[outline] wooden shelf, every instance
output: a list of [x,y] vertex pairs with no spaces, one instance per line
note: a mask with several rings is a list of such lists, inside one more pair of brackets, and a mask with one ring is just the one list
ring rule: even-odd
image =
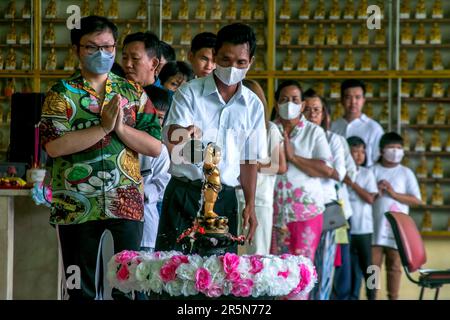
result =
[[448,18],[433,18],[429,17],[431,18],[419,19],[414,18],[404,19],[400,19],[400,23],[422,23],[420,22],[427,23],[448,23],[446,24],[450,23],[450,19]]
[[289,23],[290,24],[325,24],[329,25],[332,24],[366,24],[367,19],[366,18],[362,19],[283,19],[277,18],[276,22],[279,24]]
[[405,125],[407,124],[402,124],[401,127],[407,129],[450,129],[450,124],[411,124]]
[[32,44],[31,42],[28,44],[22,44],[18,43],[14,44],[0,44],[0,48],[12,48],[10,47],[15,48],[21,48],[23,47],[30,48]]
[[[124,24],[128,23],[133,24],[139,24],[143,22],[147,22],[147,19],[110,19],[113,23]],[[42,18],[42,23],[55,23],[53,24],[63,23],[65,24],[67,19],[65,18],[53,18],[55,19]]]
[[[418,178],[418,181],[421,183],[450,183],[450,178],[435,178],[429,177],[431,178]],[[450,209],[450,206],[449,207]]]
[[446,49],[450,48],[450,44],[402,44],[401,43],[400,48],[415,48],[417,49],[430,48],[441,49],[439,48]]
[[420,98],[418,97],[409,97],[407,98],[402,98],[400,99],[404,102],[412,102],[429,103],[446,102],[450,103],[450,97],[439,98],[427,97]]
[[396,76],[400,78],[405,78],[422,79],[426,79],[430,78],[433,79],[450,78],[450,70],[437,71],[429,70],[417,71],[409,70],[405,70],[403,71],[396,71]]
[[387,45],[383,44],[374,44],[362,45],[358,44],[346,45],[341,44],[335,45],[315,45],[311,44],[305,45],[294,45],[296,44],[285,45],[277,44],[277,49],[357,49],[362,50],[374,48],[387,48]]
[[346,79],[350,78],[371,79],[379,79],[394,78],[393,73],[389,71],[312,71],[314,70],[302,71],[293,70],[291,71],[278,71],[274,72],[274,76],[281,79],[323,79],[323,78],[331,80],[332,79]]
[[440,238],[444,237],[445,238],[450,237],[450,231],[447,231],[444,230],[440,231],[421,231],[421,235],[424,237]]
[[185,24],[189,23],[190,24],[199,24],[203,23],[204,24],[219,24],[223,25],[227,24],[234,23],[238,20],[239,20],[246,23],[266,23],[266,19],[245,19],[243,20],[239,18],[235,19],[228,19],[222,18],[224,19],[162,19],[164,23],[170,23],[177,24],[175,23]]
[[423,152],[415,151],[405,151],[405,155],[410,156],[421,156],[434,157],[432,156],[441,157],[450,157],[450,152],[437,152],[427,151]]
[[10,70],[0,70],[0,78],[26,78],[35,76],[33,71]]
[[[0,18],[0,23],[7,23],[16,22],[14,23],[19,22],[31,22],[31,18],[18,18],[10,19]],[[64,19],[63,19],[64,21],[66,20]]]

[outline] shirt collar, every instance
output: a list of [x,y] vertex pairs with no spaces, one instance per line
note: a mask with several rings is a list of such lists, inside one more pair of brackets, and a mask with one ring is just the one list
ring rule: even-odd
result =
[[[220,95],[214,79],[213,72],[210,73],[210,74],[205,77],[204,78],[204,82],[202,95],[205,96],[215,93],[218,95]],[[244,105],[247,105],[247,98],[245,94],[243,94],[243,86],[241,81],[238,86],[238,89],[232,99],[243,99],[244,103]]]

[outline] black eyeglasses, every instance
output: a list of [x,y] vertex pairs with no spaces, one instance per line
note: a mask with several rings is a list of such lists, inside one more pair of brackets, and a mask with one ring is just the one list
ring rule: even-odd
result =
[[113,52],[115,47],[116,47],[116,44],[112,44],[114,45],[105,45],[101,46],[91,45],[80,45],[80,47],[84,47],[88,54],[92,54],[98,52],[96,51],[102,50],[111,53]]

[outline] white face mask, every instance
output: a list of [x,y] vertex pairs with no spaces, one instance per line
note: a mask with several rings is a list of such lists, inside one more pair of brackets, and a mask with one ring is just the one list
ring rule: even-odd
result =
[[214,73],[225,85],[229,86],[234,85],[238,83],[244,79],[248,70],[249,70],[249,67],[243,69],[232,67],[223,67],[217,64],[216,65],[216,70],[215,68]]
[[301,105],[289,101],[289,102],[284,103],[279,105],[279,107],[278,111],[281,118],[285,120],[291,120],[299,117],[301,110]]
[[385,148],[383,154],[384,159],[390,162],[395,163],[400,163],[402,160],[404,155],[404,151],[403,149],[393,148]]

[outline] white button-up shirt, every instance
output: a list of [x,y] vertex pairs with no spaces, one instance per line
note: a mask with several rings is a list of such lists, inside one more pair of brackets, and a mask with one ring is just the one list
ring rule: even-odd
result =
[[[235,187],[239,184],[240,162],[244,160],[260,160],[267,157],[266,131],[263,104],[255,94],[240,83],[237,91],[231,99],[226,103],[218,91],[212,74],[202,78],[195,79],[181,86],[174,95],[171,107],[167,116],[163,133],[164,142],[168,141],[167,133],[170,125],[178,125],[184,127],[194,125],[202,131],[201,141],[205,147],[210,142],[216,143],[221,149],[221,159],[219,166],[221,182],[226,185]],[[203,179],[202,162],[192,164],[183,159],[183,148],[186,144],[186,141],[175,146],[172,150],[170,172],[173,176],[187,178],[191,180]]]
[[332,123],[330,130],[347,138],[353,136],[358,136],[365,142],[366,146],[366,152],[367,166],[370,166],[377,161],[380,155],[379,150],[379,144],[381,137],[384,133],[383,129],[379,123],[363,114],[360,117],[348,123],[346,119],[340,118]]

